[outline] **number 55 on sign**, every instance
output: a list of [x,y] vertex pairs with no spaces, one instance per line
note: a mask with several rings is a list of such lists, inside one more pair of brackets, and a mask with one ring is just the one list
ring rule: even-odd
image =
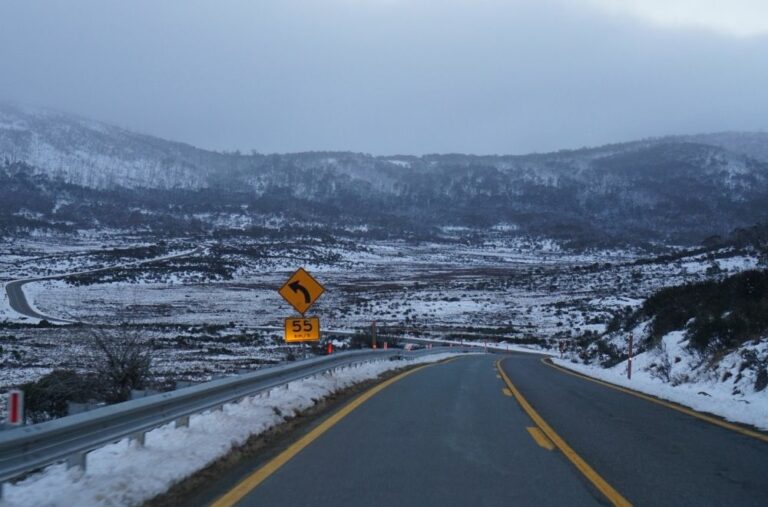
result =
[[289,318],[285,319],[285,341],[289,343],[293,342],[316,341],[320,341],[320,325],[318,317],[311,317],[305,318]]

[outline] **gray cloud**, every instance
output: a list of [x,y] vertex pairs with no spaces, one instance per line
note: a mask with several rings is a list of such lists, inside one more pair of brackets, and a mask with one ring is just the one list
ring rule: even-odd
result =
[[0,98],[52,106],[145,132],[214,149],[256,149],[264,153],[337,148],[381,154],[446,152],[519,153],[590,145],[672,133],[765,129],[768,116],[768,36],[734,37],[717,30],[663,26],[622,11],[606,10],[593,1],[489,0],[390,0],[132,1],[13,2],[0,5]]

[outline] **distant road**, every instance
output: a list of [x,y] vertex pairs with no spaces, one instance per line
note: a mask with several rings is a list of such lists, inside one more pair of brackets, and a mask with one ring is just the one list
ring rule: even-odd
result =
[[652,506],[765,505],[768,498],[768,441],[736,432],[553,368],[542,363],[540,356],[510,355],[499,363],[514,389],[556,435],[556,444],[520,403],[495,365],[502,356],[471,355],[447,363],[423,368],[387,386],[340,418],[335,413],[283,449],[249,459],[183,503],[218,507],[270,505],[323,506],[448,506],[647,505]]
[[201,253],[205,248],[199,247],[192,250],[173,255],[150,259],[91,270],[34,278],[21,279],[9,282],[5,284],[5,288],[11,308],[18,313],[28,317],[45,320],[55,323],[77,323],[74,321],[45,315],[33,309],[29,303],[23,290],[24,285],[30,283],[48,280],[63,279],[69,277],[78,275],[98,273],[120,268],[140,265],[155,262],[185,257]]
[[66,323],[70,322],[44,315],[34,310],[29,304],[23,291],[23,284],[45,279],[41,279],[19,280],[10,282],[5,285],[5,289],[7,294],[11,308],[18,313],[29,317],[57,323]]

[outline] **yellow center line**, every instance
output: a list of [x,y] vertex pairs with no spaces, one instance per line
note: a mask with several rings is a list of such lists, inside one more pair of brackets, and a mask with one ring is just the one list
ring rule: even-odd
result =
[[627,500],[605,480],[572,449],[546,422],[533,408],[512,383],[509,378],[501,367],[501,360],[496,362],[496,367],[510,391],[523,409],[543,433],[588,480],[615,506],[630,507],[632,504]]
[[375,395],[387,387],[411,374],[435,364],[445,364],[457,358],[453,358],[446,361],[420,366],[400,374],[375,386],[350,402],[319,425],[260,468],[244,479],[228,492],[212,503],[210,507],[230,507],[235,505],[275,472],[354,410]]
[[768,435],[739,426],[728,422],[667,401],[662,400],[609,382],[589,377],[589,376],[573,371],[550,362],[545,359],[542,359],[543,364],[567,374],[605,386],[610,388],[665,407],[710,423],[768,443]]
[[536,427],[527,427],[526,429],[537,444],[541,447],[551,451],[555,449],[554,443],[542,432],[540,428]]

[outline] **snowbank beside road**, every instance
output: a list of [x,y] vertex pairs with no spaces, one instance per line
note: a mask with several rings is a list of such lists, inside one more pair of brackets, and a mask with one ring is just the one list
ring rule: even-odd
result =
[[683,405],[700,412],[715,414],[733,422],[746,424],[768,431],[768,389],[755,391],[755,370],[744,366],[747,357],[753,356],[762,360],[768,356],[768,339],[744,347],[723,357],[716,366],[712,366],[689,349],[683,332],[671,332],[663,338],[661,347],[639,354],[633,359],[632,378],[627,378],[627,361],[610,368],[605,368],[595,365],[573,363],[567,360],[553,358],[554,363],[565,368],[611,383]]
[[124,440],[88,453],[86,472],[76,469],[67,470],[64,464],[54,465],[15,484],[5,484],[0,507],[106,506],[112,507],[138,505],[168,490],[171,486],[210,464],[247,440],[281,423],[333,393],[365,380],[375,378],[384,372],[417,364],[432,363],[462,354],[444,353],[415,359],[377,361],[295,382],[273,389],[267,393],[247,398],[241,402],[225,405],[223,411],[206,413],[191,417],[189,428],[176,428],[170,424],[147,433],[145,446]]

